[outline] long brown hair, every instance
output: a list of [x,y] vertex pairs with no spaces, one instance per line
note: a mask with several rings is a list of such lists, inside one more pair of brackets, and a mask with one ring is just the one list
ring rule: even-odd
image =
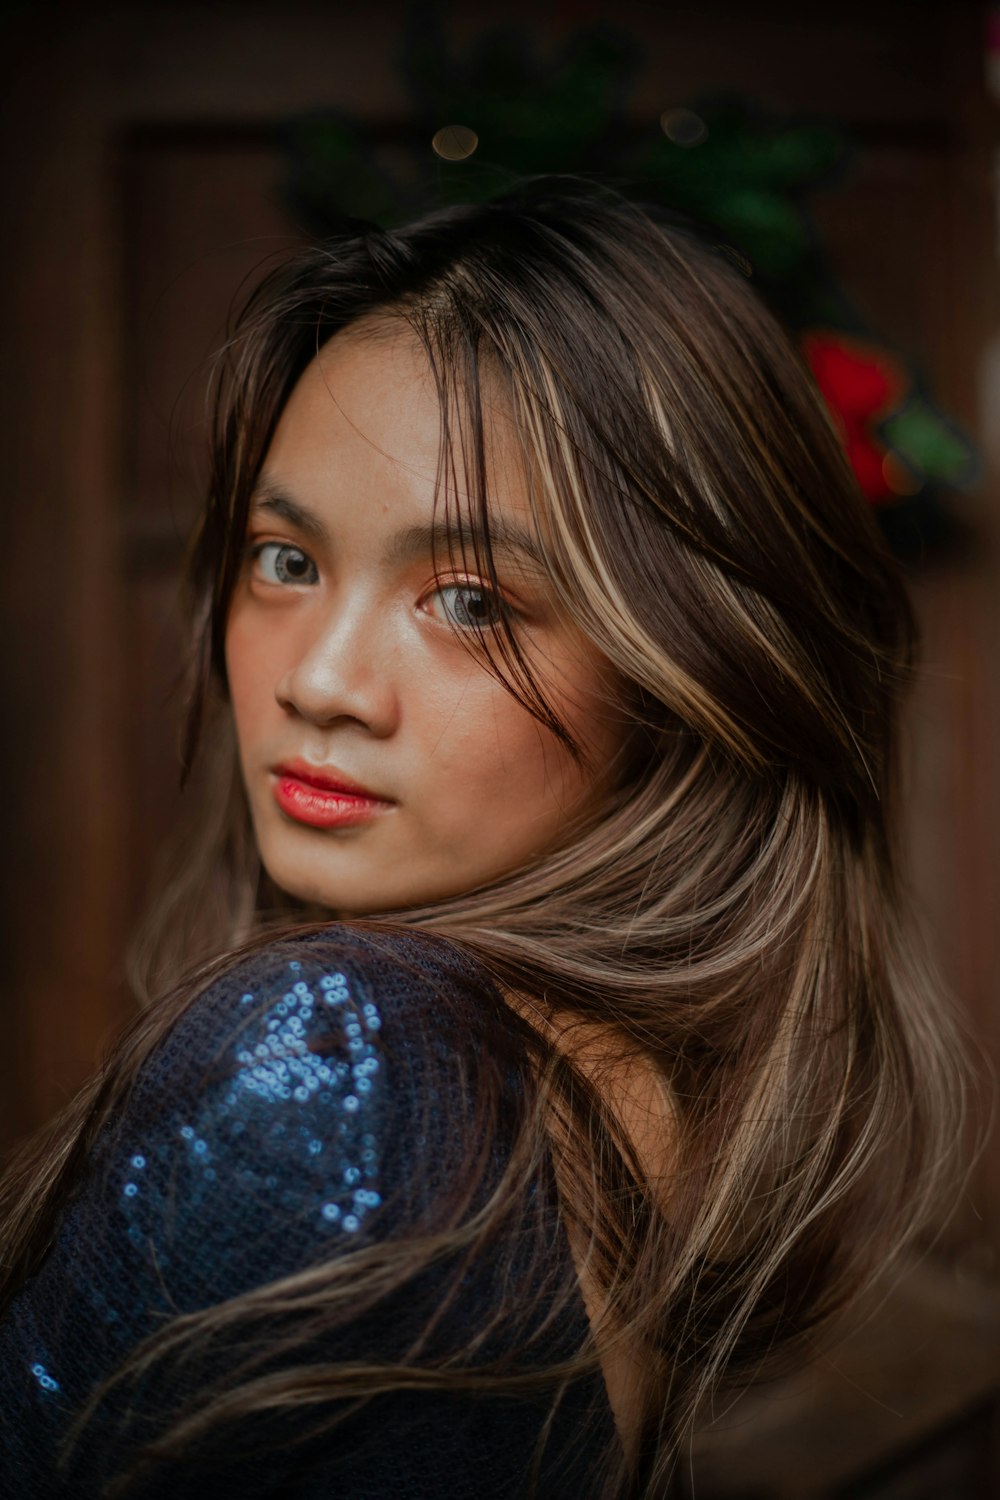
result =
[[[401,318],[422,341],[439,387],[443,434],[440,496],[477,520],[476,569],[494,585],[483,400],[505,402],[521,438],[537,536],[555,599],[613,664],[618,685],[610,706],[632,729],[608,805],[524,870],[433,906],[384,914],[379,926],[446,938],[482,963],[503,989],[642,1055],[668,1087],[674,1110],[670,1192],[655,1191],[602,1093],[538,1030],[510,1017],[537,1077],[520,1110],[513,1175],[557,1141],[564,1212],[602,1294],[604,1341],[645,1350],[632,1465],[608,1459],[607,1496],[660,1495],[702,1398],[723,1378],[743,1381],[778,1351],[798,1345],[914,1238],[954,1176],[966,1074],[953,1024],[905,926],[895,847],[898,705],[912,666],[913,624],[901,580],[861,499],[837,437],[802,361],[727,246],[673,218],[578,183],[544,179],[483,206],[448,208],[399,231],[361,230],[303,252],[269,275],[243,306],[219,362],[211,487],[189,560],[195,643],[186,758],[193,816],[135,951],[136,990],[150,1004],[95,1082],[6,1181],[4,1299],[8,1301],[51,1243],[58,1213],[98,1128],[206,977],[279,932],[309,931],[335,916],[281,894],[258,864],[236,763],[222,649],[229,604],[242,561],[248,500],[285,401],[317,350],[343,327]],[[487,641],[487,668],[575,753],[585,757],[547,701],[503,619]],[[388,1274],[359,1253],[310,1276],[308,1309],[314,1320],[346,1318],[352,1297]],[[393,1245],[393,1276],[405,1280],[441,1249],[495,1230],[510,1206],[500,1192],[482,1222],[452,1215],[428,1238]],[[154,1338],[130,1362],[138,1368],[223,1326],[211,1308]],[[157,1443],[158,1460],[226,1413],[208,1404]],[[279,1307],[284,1282],[224,1309],[229,1323]],[[451,1366],[420,1373],[450,1387],[489,1383],[489,1371]],[[351,1390],[391,1389],[400,1372],[366,1370]],[[243,1411],[265,1410],[275,1394],[246,1382]],[[280,1399],[296,1399],[293,1370]],[[591,1344],[575,1364],[594,1368]]]

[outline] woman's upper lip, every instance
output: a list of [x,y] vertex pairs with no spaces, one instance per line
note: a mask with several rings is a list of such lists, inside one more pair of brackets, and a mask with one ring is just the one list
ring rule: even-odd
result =
[[349,776],[332,766],[319,766],[301,759],[290,759],[273,767],[276,774],[290,777],[325,791],[337,791],[382,801],[392,800],[365,787]]

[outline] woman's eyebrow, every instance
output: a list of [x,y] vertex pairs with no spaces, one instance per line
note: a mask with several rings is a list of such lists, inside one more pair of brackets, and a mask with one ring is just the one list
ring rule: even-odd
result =
[[296,503],[265,481],[255,489],[250,500],[250,512],[264,510],[275,513],[320,544],[329,544],[330,536],[323,522],[310,511]]
[[[397,566],[423,556],[432,556],[442,549],[483,550],[483,535],[480,527],[463,517],[411,525],[394,534],[386,547],[385,560],[390,566]],[[327,528],[315,514],[265,482],[253,493],[250,510],[264,510],[277,514],[322,545],[332,542]],[[490,546],[497,552],[519,553],[543,567],[543,559],[537,544],[528,532],[502,517],[497,517],[489,522]]]
[[[460,551],[485,551],[483,529],[464,518],[409,526],[396,533],[386,549],[387,562],[395,566],[419,557],[436,554],[441,549],[455,548]],[[491,548],[497,552],[520,553],[542,566],[544,561],[536,542],[526,531],[501,516],[489,521],[489,537]]]

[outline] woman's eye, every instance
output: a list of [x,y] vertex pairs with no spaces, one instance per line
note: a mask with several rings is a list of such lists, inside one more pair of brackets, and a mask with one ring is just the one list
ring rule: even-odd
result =
[[251,555],[264,581],[273,584],[311,584],[318,581],[318,570],[310,558],[299,548],[293,545],[268,542],[254,546],[251,550]]
[[443,617],[449,623],[463,630],[484,630],[495,626],[505,614],[510,613],[509,608],[503,605],[495,593],[484,587],[476,585],[450,585],[437,590],[429,598],[437,603],[438,607],[431,606],[431,612]]

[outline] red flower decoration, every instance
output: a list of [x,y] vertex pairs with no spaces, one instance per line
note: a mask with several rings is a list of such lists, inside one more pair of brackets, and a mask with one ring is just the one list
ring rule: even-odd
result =
[[879,441],[873,430],[874,424],[899,406],[911,382],[903,366],[876,346],[839,332],[811,332],[801,336],[801,348],[830,411],[863,494],[874,505],[895,501],[914,487],[903,464]]

